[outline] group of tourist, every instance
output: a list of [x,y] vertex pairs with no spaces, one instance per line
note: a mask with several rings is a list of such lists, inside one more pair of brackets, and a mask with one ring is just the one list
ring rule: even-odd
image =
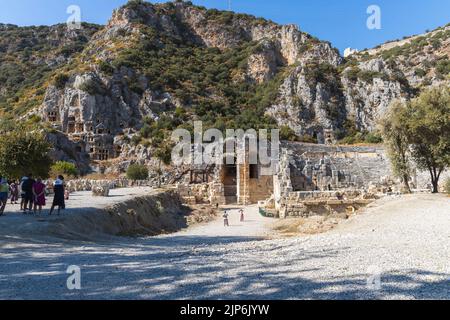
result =
[[[227,210],[225,210],[223,215],[224,221],[224,225],[225,227],[229,227],[229,215]],[[244,210],[242,208],[240,211],[239,209],[240,218],[240,222],[244,222],[245,218],[244,214]],[[217,206],[218,208],[218,205]]]
[[60,215],[60,210],[65,208],[65,201],[67,197],[64,186],[64,177],[60,175],[57,178],[52,184],[48,185],[40,178],[34,179],[32,174],[28,174],[18,181],[9,181],[4,177],[0,177],[0,216],[3,216],[9,198],[11,205],[18,205],[20,199],[20,209],[24,214],[33,213],[42,213],[42,209],[46,204],[46,197],[50,188],[53,189],[53,201],[49,213],[51,216],[57,206],[57,214]]

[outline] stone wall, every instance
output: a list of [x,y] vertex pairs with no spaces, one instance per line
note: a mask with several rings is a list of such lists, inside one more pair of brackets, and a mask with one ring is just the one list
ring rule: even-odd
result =
[[203,184],[178,184],[176,188],[177,192],[183,199],[184,203],[193,205],[197,204],[201,204],[210,203],[210,184],[205,183]]
[[383,148],[378,146],[334,146],[294,143],[288,143],[283,146],[289,151],[290,172],[292,188],[295,191],[327,191],[344,189],[348,188],[367,189],[372,185],[387,185],[390,181],[393,185],[391,167]]
[[306,217],[316,215],[324,215],[348,213],[349,214],[353,213],[377,199],[377,195],[359,190],[347,190],[345,191],[320,191],[298,192],[292,192],[285,198],[284,198],[280,207],[279,214],[281,218],[290,217]]
[[254,204],[261,200],[266,199],[272,195],[273,193],[273,176],[262,176],[258,179],[250,179],[249,183],[249,187],[250,193],[249,203]]
[[109,189],[121,188],[136,187],[149,187],[153,186],[152,181],[147,180],[143,180],[135,181],[127,179],[102,180],[79,179],[74,180],[69,180],[66,184],[66,188],[69,192],[84,191],[92,191],[93,187],[98,186],[108,186]]

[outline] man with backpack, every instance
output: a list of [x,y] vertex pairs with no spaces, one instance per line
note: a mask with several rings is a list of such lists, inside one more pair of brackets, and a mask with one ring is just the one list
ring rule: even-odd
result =
[[22,198],[23,204],[23,208],[22,208],[25,214],[27,213],[27,210],[32,211],[33,205],[33,193],[32,189],[35,182],[36,181],[32,178],[32,174],[29,174],[28,176],[24,178],[21,185],[22,194],[23,200]]

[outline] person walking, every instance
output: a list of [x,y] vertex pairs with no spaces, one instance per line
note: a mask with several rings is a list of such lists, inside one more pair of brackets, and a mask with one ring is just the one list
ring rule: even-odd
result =
[[54,192],[54,196],[52,205],[49,214],[51,216],[56,206],[58,207],[58,213],[56,214],[60,215],[60,211],[61,209],[65,210],[65,194],[64,181],[64,177],[60,175],[59,175],[55,181],[53,186]]
[[1,217],[4,213],[5,208],[8,200],[9,186],[6,179],[0,176],[0,215]]
[[245,218],[244,214],[244,210],[242,208],[240,211],[240,222],[244,222]]
[[46,202],[45,193],[46,189],[46,185],[43,183],[41,178],[38,178],[34,184],[33,185],[32,189],[34,200],[34,213],[36,214],[38,209],[39,211],[39,216],[42,212],[42,207],[45,206]]
[[22,194],[24,195],[24,199],[23,210],[26,215],[27,211],[27,210],[31,212],[33,208],[34,199],[33,194],[33,183],[34,185],[35,181],[33,178],[32,174],[28,174],[27,179],[24,179],[21,186],[22,190]]
[[18,204],[19,194],[19,183],[18,185],[17,181],[12,181],[9,187],[10,189],[11,199],[10,197],[11,203],[12,204]]
[[227,211],[225,211],[223,216],[224,220],[224,227],[229,227],[229,220],[228,218],[229,216]]
[[23,188],[23,184],[27,179],[28,181],[28,176],[25,176],[21,178],[19,185],[19,191],[21,199],[20,205],[20,209],[21,211],[25,211],[25,191],[24,193],[22,186]]

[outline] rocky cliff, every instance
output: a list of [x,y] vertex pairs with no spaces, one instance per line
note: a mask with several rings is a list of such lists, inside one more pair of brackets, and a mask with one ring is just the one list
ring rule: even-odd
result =
[[[27,29],[27,41],[19,37],[17,46],[25,46],[24,51],[6,44],[12,36],[11,29],[21,33],[26,29],[2,25],[2,30],[8,30],[0,38],[0,50],[31,65],[46,66],[45,78],[15,87],[0,85],[0,105],[4,118],[25,117],[37,119],[56,136],[63,134],[69,139],[52,138],[59,145],[55,154],[74,159],[86,158],[111,171],[123,171],[130,162],[157,163],[153,153],[168,146],[167,141],[170,131],[180,126],[190,129],[192,120],[202,120],[206,125],[221,129],[233,127],[254,128],[284,126],[290,138],[305,139],[321,142],[340,139],[358,132],[375,132],[378,117],[383,114],[393,99],[410,99],[421,87],[448,81],[449,26],[408,42],[358,53],[345,59],[327,42],[320,41],[293,25],[282,26],[267,20],[246,15],[207,9],[179,1],[161,4],[153,4],[141,1],[130,1],[127,5],[115,10],[106,27],[83,25],[82,29],[65,34],[58,25],[47,30]],[[0,70],[12,70],[11,64],[1,59]],[[44,42],[50,50],[40,50]],[[12,82],[10,72],[6,80]]]

